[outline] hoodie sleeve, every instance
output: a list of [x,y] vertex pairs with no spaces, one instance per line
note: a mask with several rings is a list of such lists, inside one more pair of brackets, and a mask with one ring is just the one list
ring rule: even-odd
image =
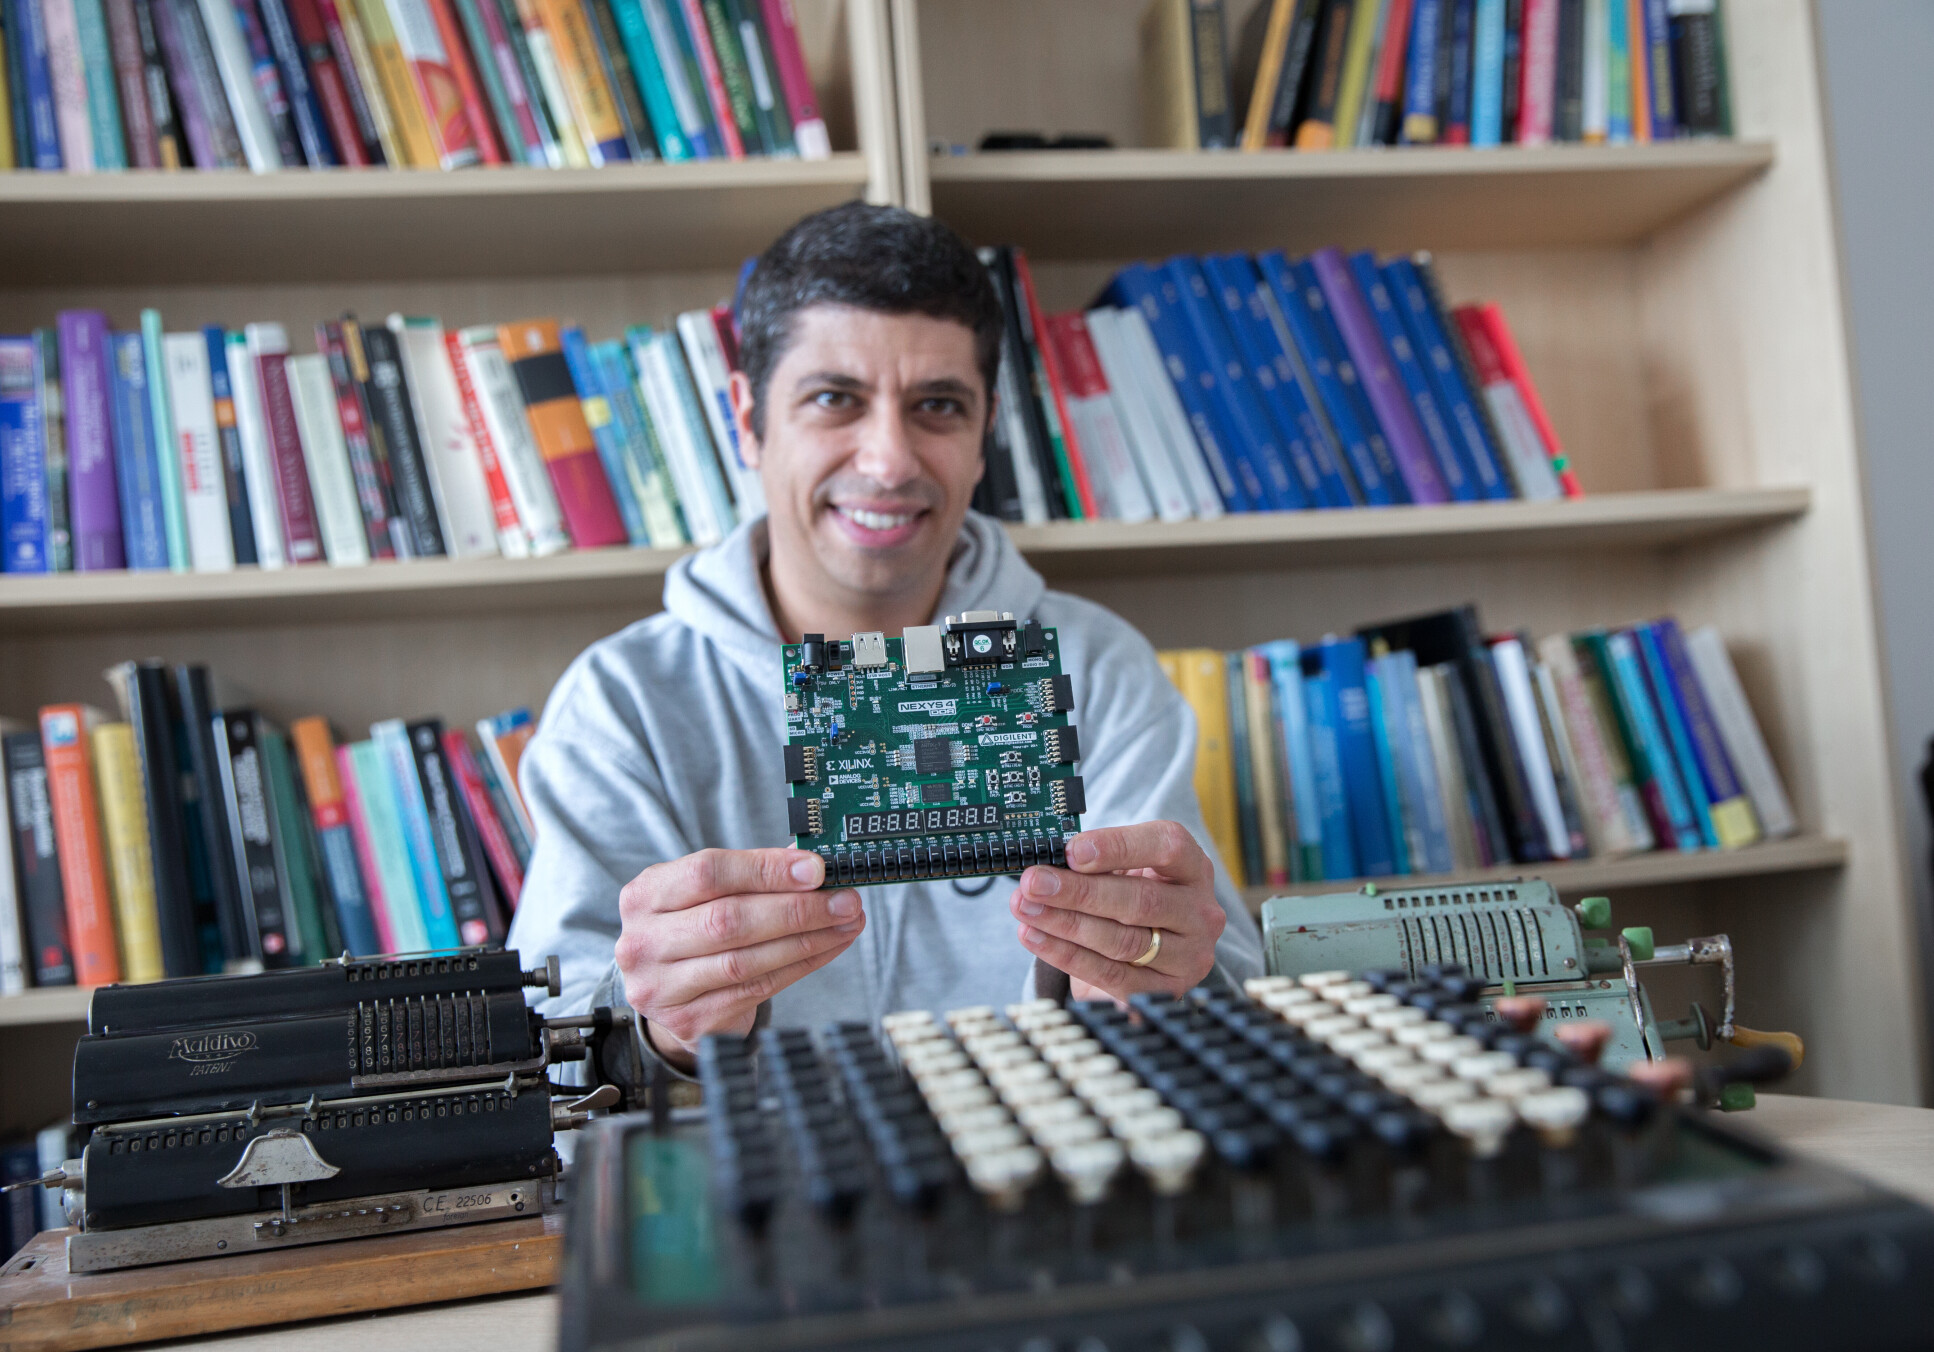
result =
[[1191,710],[1160,669],[1152,646],[1128,624],[1094,604],[1051,593],[1052,603],[1089,613],[1069,616],[1063,633],[1089,635],[1085,652],[1071,654],[1064,646],[1064,665],[1076,671],[1076,723],[1084,756],[1080,764],[1088,810],[1082,823],[1090,828],[1172,819],[1188,829],[1216,865],[1215,893],[1229,920],[1217,946],[1217,972],[1232,986],[1264,972],[1260,931],[1218,855],[1204,823],[1194,789],[1196,727]]

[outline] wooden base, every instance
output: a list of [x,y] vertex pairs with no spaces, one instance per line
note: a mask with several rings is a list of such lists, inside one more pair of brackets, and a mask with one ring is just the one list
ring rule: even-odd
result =
[[65,1256],[66,1229],[41,1233],[0,1269],[0,1352],[68,1352],[541,1288],[553,1283],[561,1251],[563,1217],[552,1215],[349,1241],[278,1252],[191,1261],[103,1274],[68,1274]]

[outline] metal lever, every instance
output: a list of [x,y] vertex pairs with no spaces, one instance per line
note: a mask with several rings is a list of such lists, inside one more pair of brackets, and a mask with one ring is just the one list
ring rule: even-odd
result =
[[290,1189],[293,1184],[327,1180],[341,1171],[322,1158],[309,1138],[301,1132],[286,1128],[277,1128],[249,1140],[234,1168],[216,1182],[226,1188],[280,1186],[283,1222],[290,1221]]
[[591,1112],[615,1107],[622,1098],[622,1092],[614,1085],[604,1084],[580,1098],[567,1102],[552,1101],[552,1130],[570,1130],[582,1127],[589,1122]]

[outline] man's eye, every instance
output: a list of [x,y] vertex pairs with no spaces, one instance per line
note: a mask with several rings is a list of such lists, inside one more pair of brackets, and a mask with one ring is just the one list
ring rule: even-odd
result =
[[964,414],[965,406],[960,400],[948,397],[931,397],[921,401],[920,410],[925,413],[947,416],[958,416]]
[[822,390],[813,395],[812,401],[816,406],[827,409],[842,409],[852,406],[855,397],[848,392],[835,390]]

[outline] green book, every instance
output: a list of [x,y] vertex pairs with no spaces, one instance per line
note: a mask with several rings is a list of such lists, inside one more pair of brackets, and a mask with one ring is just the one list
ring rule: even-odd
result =
[[179,448],[180,442],[173,415],[163,351],[163,323],[160,311],[150,308],[141,312],[141,332],[157,454],[159,486],[170,567],[173,572],[186,572],[191,569]]
[[69,509],[69,477],[65,419],[57,337],[53,329],[38,329],[33,332],[39,363],[39,399],[44,425],[44,464],[47,504],[47,566],[49,572],[73,571],[73,542]]
[[703,13],[735,123],[747,154],[770,153],[771,147],[763,133],[741,42],[726,11],[725,0],[701,0]]
[[102,0],[73,0],[84,71],[94,164],[97,170],[126,169],[128,165],[116,79]]
[[490,33],[484,22],[478,0],[454,0],[454,6],[465,36],[476,59],[472,63],[483,83],[487,101],[502,144],[512,157],[542,167],[544,162],[541,147],[532,147],[525,141],[501,71],[494,59]]
[[311,815],[298,786],[287,741],[280,731],[258,718],[258,740],[273,810],[272,836],[279,883],[299,933],[299,950],[304,965],[314,965],[345,952],[340,927],[332,907],[323,904],[317,851],[311,839]]
[[374,742],[366,740],[348,746],[350,767],[362,813],[370,854],[374,861],[392,943],[396,952],[426,952],[430,945],[400,820],[400,814],[386,761]]
[[1354,144],[1363,101],[1370,82],[1370,70],[1380,30],[1392,0],[1365,0],[1357,5],[1349,33],[1335,115],[1333,148],[1347,148]]
[[671,93],[640,0],[611,0],[611,9],[622,43],[628,54],[632,71],[642,94],[651,129],[663,159],[670,163],[694,159],[693,150],[680,125]]
[[783,157],[797,157],[791,118],[784,101],[757,0],[724,0],[729,18],[740,40],[760,132],[770,154]]

